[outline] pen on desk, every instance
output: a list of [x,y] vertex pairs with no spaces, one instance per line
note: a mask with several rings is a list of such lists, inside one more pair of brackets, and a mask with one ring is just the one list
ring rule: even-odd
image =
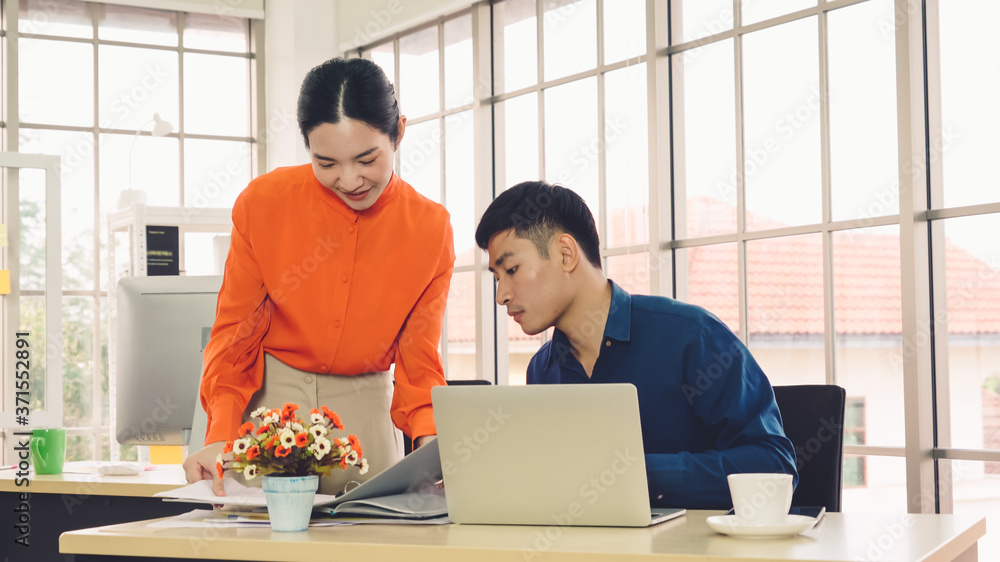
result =
[[17,465],[2,465],[4,466],[0,466],[0,470],[12,469],[17,468]]

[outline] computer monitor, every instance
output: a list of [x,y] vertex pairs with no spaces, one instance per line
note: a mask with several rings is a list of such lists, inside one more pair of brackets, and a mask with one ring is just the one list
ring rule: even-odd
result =
[[222,281],[222,276],[151,276],[147,277],[126,277],[119,280],[116,294],[117,314],[115,341],[116,346],[115,435],[119,443],[131,445],[188,445],[203,366],[203,354],[215,317],[218,294]]

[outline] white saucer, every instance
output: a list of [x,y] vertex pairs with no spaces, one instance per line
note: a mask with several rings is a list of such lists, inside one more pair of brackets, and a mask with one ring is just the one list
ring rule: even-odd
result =
[[740,522],[736,515],[724,515],[722,516],[711,516],[706,519],[707,524],[715,531],[732,536],[755,538],[772,538],[792,536],[811,529],[817,522],[816,518],[799,515],[788,515],[783,523],[771,525],[748,525]]

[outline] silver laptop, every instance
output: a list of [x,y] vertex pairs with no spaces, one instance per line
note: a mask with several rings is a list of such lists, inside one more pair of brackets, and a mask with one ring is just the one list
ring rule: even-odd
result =
[[578,385],[486,386],[437,386],[431,390],[449,517],[455,523],[536,525],[645,527],[684,514],[684,509],[650,510],[636,389],[632,384],[588,384]]

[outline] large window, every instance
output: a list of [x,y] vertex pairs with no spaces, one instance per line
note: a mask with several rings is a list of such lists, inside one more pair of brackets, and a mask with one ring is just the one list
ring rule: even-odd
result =
[[[449,63],[444,54],[450,19],[361,49],[397,77],[404,111],[422,112],[432,137],[452,110],[443,89],[449,72],[471,81],[474,112],[488,107],[490,127],[471,136],[473,160],[489,154],[491,175],[473,175],[473,209],[480,214],[494,194],[522,180],[542,178],[567,185],[587,199],[599,224],[606,273],[630,290],[665,295],[705,306],[730,326],[753,351],[774,384],[832,383],[844,386],[851,397],[847,413],[844,508],[850,511],[972,511],[989,515],[1000,510],[996,475],[1000,468],[1000,248],[991,234],[1000,229],[1000,193],[989,170],[1000,116],[990,96],[1000,81],[1000,56],[989,46],[990,26],[1000,15],[994,2],[914,2],[881,0],[751,2],[687,0],[616,2],[608,0],[507,0],[472,5],[473,22],[491,19],[492,29],[473,24],[472,53],[492,49],[492,72],[468,71],[482,61]],[[523,382],[525,363],[547,336],[526,337],[494,306],[483,306],[482,294],[491,293],[483,262],[460,232],[472,228],[463,214],[455,245],[474,256],[460,256],[456,287],[470,286],[449,302],[449,336],[448,364],[457,365],[459,353],[495,354],[495,365],[475,362],[476,371],[461,374],[513,383]],[[449,189],[444,172],[413,172],[432,189]],[[469,154],[445,148],[427,159],[444,171],[451,159]],[[424,80],[422,95],[439,100],[415,100],[406,80]],[[1000,551],[988,538],[980,542],[984,553]]]
[[[1000,262],[995,237],[983,234],[1000,228],[1000,190],[991,184],[986,155],[998,141],[989,132],[1000,123],[995,106],[982,96],[1000,80],[998,58],[988,46],[988,24],[1000,14],[993,2],[919,3],[878,0],[837,2],[795,1],[766,3],[670,1],[671,44],[666,49],[671,71],[674,238],[664,245],[679,252],[676,295],[713,309],[744,338],[774,384],[836,383],[852,395],[847,411],[844,509],[848,511],[954,510],[993,514],[1000,510],[1000,497],[990,472],[1000,454],[997,438],[997,355],[1000,351]],[[918,471],[935,485],[931,492],[906,478]],[[984,538],[983,552],[997,552],[1000,546]]]
[[[124,7],[94,2],[24,0],[4,3],[8,33],[16,29],[16,75],[8,75],[9,95],[16,99],[17,115],[7,115],[7,125],[17,132],[16,145],[6,149],[61,156],[62,291],[63,341],[43,341],[38,344],[62,346],[63,424],[68,427],[67,460],[109,459],[108,348],[108,243],[123,243],[107,234],[107,213],[120,208],[122,192],[141,192],[149,205],[173,207],[228,208],[256,171],[252,115],[258,111],[252,96],[255,64],[250,20],[233,17]],[[32,187],[44,181],[43,175],[24,171],[19,174],[21,193],[21,326],[43,335],[44,259],[40,258],[45,247],[43,206],[24,194],[38,193]],[[212,273],[212,246],[194,234],[181,243],[182,271],[192,274]],[[45,365],[36,361],[33,372],[33,409],[44,408]]]

